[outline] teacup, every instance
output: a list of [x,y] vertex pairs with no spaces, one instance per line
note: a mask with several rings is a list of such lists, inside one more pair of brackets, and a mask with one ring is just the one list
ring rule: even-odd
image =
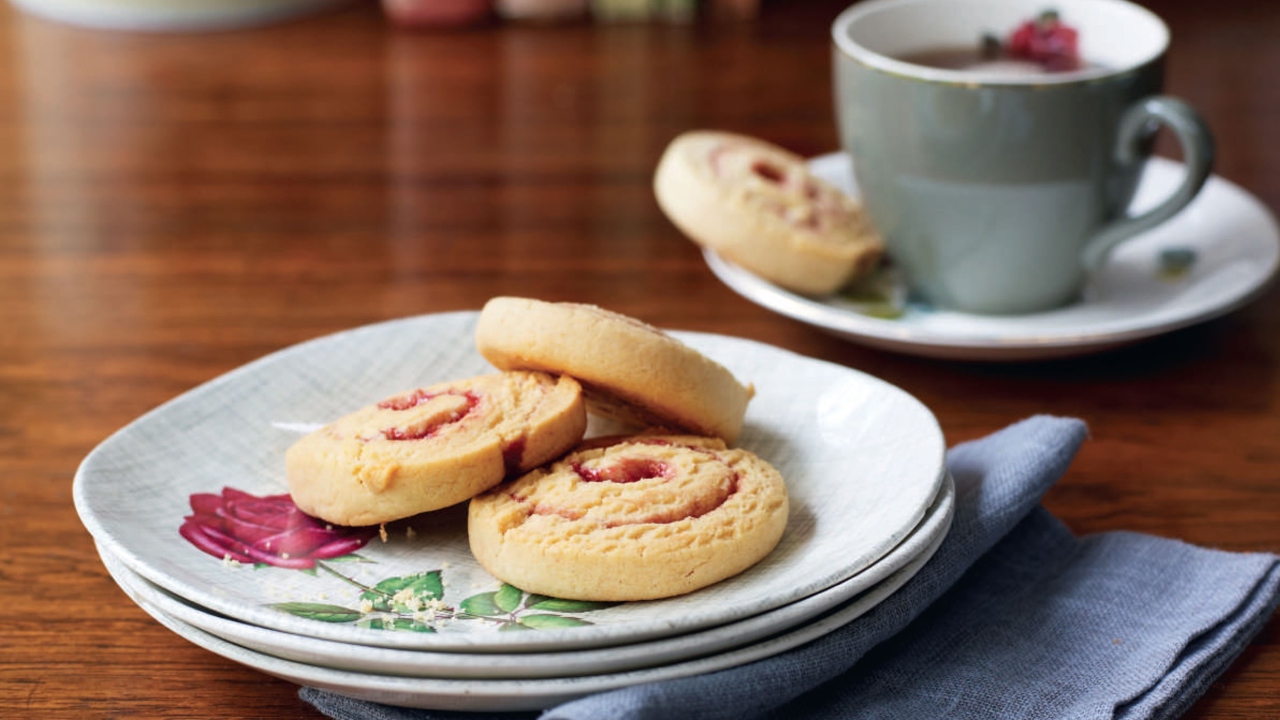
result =
[[[1037,312],[1077,300],[1088,278],[1116,245],[1169,219],[1194,198],[1212,169],[1213,141],[1205,122],[1184,102],[1160,94],[1169,31],[1153,13],[1121,0],[871,0],[850,7],[833,22],[835,103],[843,148],[852,156],[857,182],[869,215],[886,240],[887,253],[914,293],[935,305],[975,313],[1011,314]],[[904,62],[925,52],[958,47],[977,47],[985,33],[1005,34],[1051,6],[1065,25],[1077,29],[1082,68],[1058,72],[1009,72],[1007,67],[949,69]],[[1126,214],[1160,125],[1168,127],[1181,144],[1187,173],[1179,187],[1156,207],[1134,216]]]

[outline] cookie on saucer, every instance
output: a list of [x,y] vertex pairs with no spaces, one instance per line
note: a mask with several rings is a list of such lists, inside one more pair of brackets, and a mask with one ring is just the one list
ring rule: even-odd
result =
[[731,577],[753,566],[770,553],[782,537],[789,511],[786,483],[774,467],[748,451],[728,448],[716,438],[645,435],[588,442],[562,459],[473,498],[468,509],[468,533],[473,556],[492,575],[523,590],[559,598],[598,601],[650,600],[687,593]]
[[349,414],[300,439],[286,452],[286,473],[292,499],[303,512],[335,524],[350,526],[375,525],[460,503],[514,475],[527,471],[567,452],[585,435],[586,413],[580,385],[572,379],[535,372],[505,372],[434,385],[397,395]]
[[872,271],[883,254],[883,244],[857,201],[809,172],[803,158],[763,140],[725,132],[693,131],[674,138],[663,155],[655,172],[654,189],[658,203],[669,219],[695,243],[710,249],[755,274],[786,289],[809,295],[829,294]]

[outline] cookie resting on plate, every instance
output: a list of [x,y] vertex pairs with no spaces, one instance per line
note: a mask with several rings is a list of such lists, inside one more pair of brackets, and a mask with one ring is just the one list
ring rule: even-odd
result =
[[572,379],[535,372],[505,372],[438,384],[397,395],[354,412],[302,438],[286,452],[286,471],[290,492],[296,505],[308,514],[336,524],[354,526],[378,524],[457,504],[501,482],[505,477],[527,471],[567,452],[582,438],[586,428],[586,414],[580,385]]
[[469,542],[475,559],[492,575],[526,591],[560,598],[597,601],[624,601],[657,599],[691,592],[743,572],[768,555],[781,539],[788,520],[788,495],[783,478],[772,466],[747,450],[728,448],[716,438],[642,435],[593,441],[556,462],[473,498],[468,509]]
[[582,384],[590,412],[645,427],[667,428],[678,432],[719,437],[732,444],[742,428],[747,405],[755,389],[738,381],[726,368],[661,330],[636,319],[588,304],[558,303],[515,297],[496,297],[487,302],[480,315],[475,336],[478,351],[496,367],[506,370],[538,370],[572,377]]

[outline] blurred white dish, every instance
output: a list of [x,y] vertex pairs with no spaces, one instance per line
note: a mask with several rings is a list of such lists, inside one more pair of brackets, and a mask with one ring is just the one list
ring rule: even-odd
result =
[[[1034,314],[1004,316],[971,314],[906,303],[897,317],[885,317],[885,303],[861,304],[841,295],[821,298],[808,298],[777,287],[707,250],[703,254],[714,275],[736,292],[756,304],[854,342],[903,353],[932,357],[977,360],[1021,360],[1073,356],[1113,348],[1214,318],[1239,307],[1259,295],[1280,269],[1280,231],[1271,212],[1254,196],[1220,177],[1212,175],[1197,198],[1172,220],[1119,246],[1086,291],[1083,300],[1067,307]],[[1181,163],[1152,157],[1138,190],[1134,208],[1136,212],[1168,195],[1183,174]],[[809,166],[815,174],[857,196],[851,159],[842,152],[813,158]],[[1188,265],[1171,268],[1161,257],[1182,258]],[[905,298],[905,289],[897,286],[892,294]]]
[[12,4],[31,14],[73,24],[103,29],[149,31],[187,31],[228,29],[276,22],[336,7],[351,0],[10,0]]

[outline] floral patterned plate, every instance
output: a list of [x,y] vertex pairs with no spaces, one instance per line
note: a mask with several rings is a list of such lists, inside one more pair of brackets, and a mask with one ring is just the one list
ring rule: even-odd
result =
[[490,577],[470,556],[462,506],[387,525],[386,532],[333,530],[300,515],[284,495],[283,453],[305,429],[392,394],[432,383],[493,371],[474,349],[474,311],[409,318],[346,331],[280,351],[198,387],[136,420],[89,453],[77,473],[73,493],[82,521],[98,543],[139,575],[191,603],[247,623],[340,642],[438,651],[527,652],[610,646],[672,636],[748,618],[787,605],[846,580],[880,560],[917,526],[943,483],[945,443],[929,410],[902,390],[862,373],[750,341],[708,334],[676,333],[679,338],[716,359],[757,389],[739,442],[776,465],[788,482],[793,511],[780,545],[756,567],[716,585],[678,598],[603,607],[522,593]]
[[356,698],[398,706],[447,710],[498,712],[541,709],[588,695],[644,683],[671,680],[727,669],[776,655],[819,638],[854,621],[897,591],[926,564],[933,550],[929,550],[860,595],[811,622],[744,647],[653,667],[593,675],[523,679],[445,679],[338,670],[261,653],[220,638],[165,612],[141,594],[135,595],[127,580],[121,586],[151,617],[196,645],[228,659],[288,681]]
[[99,551],[111,575],[130,596],[174,618],[223,639],[264,654],[311,665],[378,674],[441,678],[527,679],[602,674],[663,665],[741,647],[810,620],[866,592],[907,566],[917,568],[932,555],[945,538],[954,513],[955,485],[948,479],[920,526],[886,556],[866,570],[833,587],[777,609],[722,626],[671,637],[613,647],[546,653],[444,653],[353,645],[276,631],[226,618],[190,604],[138,576],[99,546]]
[[[912,300],[901,283],[887,271],[843,293],[823,298],[804,297],[777,287],[707,250],[703,255],[712,272],[731,289],[756,304],[854,342],[903,353],[943,358],[1010,361],[1071,356],[1102,351],[1221,316],[1259,296],[1280,268],[1280,230],[1273,215],[1256,197],[1220,177],[1211,176],[1198,197],[1172,220],[1118,247],[1079,302],[1056,310],[1017,316],[978,315],[938,309]],[[1137,211],[1167,196],[1182,176],[1182,164],[1157,157],[1150,160],[1133,205]],[[850,157],[838,152],[810,160],[812,172],[857,195]]]

